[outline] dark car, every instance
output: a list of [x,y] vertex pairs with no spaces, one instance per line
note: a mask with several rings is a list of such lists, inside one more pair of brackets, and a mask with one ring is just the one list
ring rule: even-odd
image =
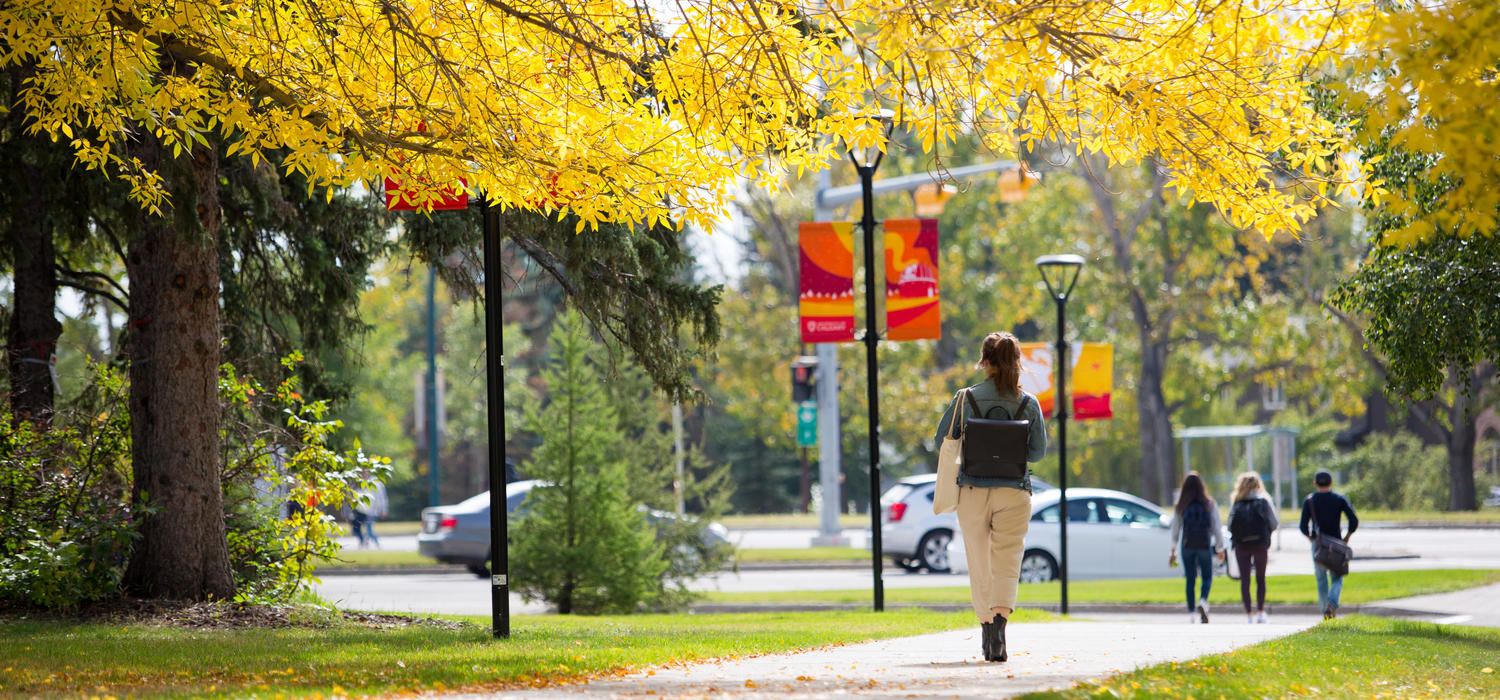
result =
[[[457,504],[424,509],[422,513],[422,530],[417,537],[419,553],[443,563],[461,564],[478,576],[488,576],[490,550],[489,492],[485,491]],[[525,511],[524,503],[531,490],[547,483],[539,480],[527,480],[510,483],[506,487],[507,512],[512,517]],[[710,523],[702,528],[700,536],[706,547],[728,546],[728,530],[720,523]],[[641,508],[643,513],[651,522],[676,521],[677,515],[670,513]]]
[[[427,508],[422,511],[422,529],[417,538],[419,553],[443,563],[461,564],[479,576],[487,576],[490,553],[490,512],[489,491],[484,491],[457,504]],[[532,488],[543,482],[534,480],[512,482],[506,485],[507,514],[516,514]]]

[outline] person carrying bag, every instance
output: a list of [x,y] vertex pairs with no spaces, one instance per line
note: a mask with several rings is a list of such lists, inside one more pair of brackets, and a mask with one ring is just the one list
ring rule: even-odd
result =
[[[1347,543],[1358,526],[1359,521],[1352,506],[1344,496],[1332,491],[1332,474],[1324,470],[1315,473],[1314,482],[1317,491],[1304,499],[1299,529],[1313,544],[1314,572],[1324,619],[1336,618],[1344,578],[1347,574],[1352,552]],[[1348,520],[1348,529],[1341,535],[1341,520],[1346,516]]]
[[981,624],[984,658],[988,661],[1007,661],[1005,625],[1015,606],[1024,541],[1031,515],[1031,485],[1028,464],[1040,461],[1046,455],[1047,437],[1038,400],[1020,389],[1020,345],[1011,333],[992,333],[985,338],[977,368],[985,371],[988,380],[959,391],[950,401],[933,438],[941,444],[934,504],[935,512],[956,511],[967,552],[973,608]]

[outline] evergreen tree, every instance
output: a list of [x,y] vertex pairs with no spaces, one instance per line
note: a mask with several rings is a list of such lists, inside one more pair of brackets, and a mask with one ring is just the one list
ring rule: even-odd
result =
[[527,511],[512,530],[510,566],[517,590],[528,599],[544,599],[556,605],[559,613],[630,613],[662,590],[662,576],[667,566],[650,525],[629,499],[625,464],[619,458],[624,437],[597,365],[604,349],[591,335],[583,315],[570,311],[561,316],[551,336],[551,361],[542,374],[551,400],[527,406],[524,428],[541,436],[541,443],[522,470],[545,483],[527,497]]

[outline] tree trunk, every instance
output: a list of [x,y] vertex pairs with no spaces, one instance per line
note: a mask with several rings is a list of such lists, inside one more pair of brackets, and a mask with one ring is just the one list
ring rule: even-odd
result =
[[[53,362],[62,327],[56,318],[57,281],[53,232],[42,210],[56,204],[47,199],[43,190],[44,175],[35,159],[50,146],[40,139],[24,135],[25,111],[17,109],[8,114],[6,125],[7,152],[15,158],[10,166],[19,170],[23,201],[29,201],[32,211],[10,211],[10,230],[5,242],[13,247],[14,267],[12,316],[7,341],[10,378],[10,403],[13,421],[27,420],[42,428],[48,426],[54,407]],[[25,80],[34,73],[34,66],[12,66],[6,74],[8,95],[14,99]]]
[[147,128],[139,128],[129,153],[166,178],[172,195],[161,216],[145,216],[138,235],[129,243],[126,258],[131,319],[128,338],[133,471],[133,506],[142,527],[125,575],[126,590],[142,597],[197,600],[231,598],[236,590],[229,563],[220,479],[220,440],[221,410],[216,389],[220,354],[218,237],[219,221],[217,158],[213,149],[195,148],[183,157],[173,158]]
[[58,286],[54,263],[55,250],[51,229],[42,223],[39,216],[28,216],[23,212],[12,212],[15,224],[11,241],[15,246],[14,297],[9,336],[10,401],[14,421],[27,420],[42,428],[49,424],[54,405],[54,384],[52,370],[57,341],[63,329],[55,316],[56,295]]
[[1149,500],[1159,504],[1167,504],[1171,497],[1175,473],[1175,453],[1172,442],[1171,415],[1166,403],[1162,386],[1164,378],[1165,350],[1149,340],[1149,329],[1142,327],[1140,332],[1142,356],[1141,373],[1137,386],[1137,410],[1142,452],[1140,477],[1142,494]]
[[[1469,410],[1471,402],[1482,391],[1476,370],[1463,371],[1461,382],[1459,372],[1455,369],[1450,373],[1454,381],[1454,399],[1449,408],[1450,428],[1447,437],[1447,456],[1450,487],[1450,501],[1448,509],[1452,511],[1477,511],[1476,486],[1474,475],[1474,457],[1476,437],[1475,425],[1477,416]],[[1466,395],[1465,388],[1470,392]]]

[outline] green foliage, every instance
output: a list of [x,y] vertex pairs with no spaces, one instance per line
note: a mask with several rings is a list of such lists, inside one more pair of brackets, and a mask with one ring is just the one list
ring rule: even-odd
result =
[[[1378,248],[1359,269],[1339,286],[1333,301],[1347,311],[1359,313],[1369,319],[1365,334],[1371,347],[1387,359],[1387,387],[1392,393],[1416,400],[1431,399],[1440,390],[1453,367],[1466,371],[1484,363],[1500,363],[1500,259],[1500,234],[1465,237],[1441,237],[1404,248]],[[1467,394],[1470,382],[1460,381],[1460,385]]]
[[130,426],[126,409],[125,382],[121,374],[104,366],[94,365],[95,384],[74,407],[57,412],[50,430],[40,431],[29,421],[13,422],[7,406],[0,410],[0,605],[11,604],[63,610],[116,595],[136,530],[130,515]]
[[254,163],[249,157],[221,157],[219,199],[223,214],[218,242],[225,343],[223,361],[234,364],[247,374],[266,377],[281,371],[276,360],[296,350],[307,357],[296,369],[308,393],[340,402],[349,394],[357,360],[358,340],[366,330],[359,303],[373,264],[389,247],[389,216],[379,195],[336,189],[313,189],[304,174],[280,172],[288,154],[281,152]]
[[1415,436],[1405,433],[1393,435],[1374,433],[1354,451],[1339,455],[1325,467],[1341,475],[1337,490],[1346,495],[1357,509],[1416,510],[1440,510],[1448,508],[1449,480],[1445,449],[1425,445]]
[[[715,346],[721,333],[718,309],[722,289],[695,284],[683,276],[693,259],[682,245],[680,233],[667,225],[634,227],[609,222],[579,230],[577,217],[558,218],[512,208],[499,214],[502,236],[554,281],[573,308],[587,317],[601,334],[612,341],[608,352],[625,349],[663,392],[688,398],[698,394],[689,377],[690,364]],[[478,252],[479,221],[450,217],[420,223],[415,215],[407,220],[404,244],[428,262],[459,252]],[[483,284],[481,267],[473,261],[443,270],[445,279],[477,297]]]
[[[389,460],[365,454],[356,441],[350,450],[338,451],[329,445],[343,424],[328,417],[329,401],[305,399],[299,391],[301,379],[295,372],[303,356],[295,352],[280,361],[285,377],[269,392],[255,379],[240,378],[231,364],[220,367],[220,395],[225,404],[225,447],[228,454],[222,477],[231,563],[235,572],[239,601],[285,601],[309,587],[317,564],[337,556],[340,527],[324,509],[337,509],[351,502],[362,483],[387,477]],[[263,423],[259,416],[278,413],[285,418],[282,425]]]
[[584,316],[572,311],[560,317],[551,338],[551,363],[542,375],[549,392],[547,402],[535,401],[526,408],[525,429],[541,436],[541,443],[523,470],[546,483],[533,490],[527,500],[527,511],[512,530],[511,571],[516,589],[528,599],[543,599],[555,604],[561,613],[629,613],[663,593],[662,576],[669,566],[644,517],[629,500],[626,467],[619,457],[623,435],[598,370],[602,347],[591,337]]
[[[735,489],[729,465],[713,463],[699,450],[684,444],[684,473],[681,483],[677,483],[670,403],[655,391],[649,377],[631,362],[618,366],[608,385],[623,440],[619,444],[619,458],[627,473],[628,500],[662,514],[651,519],[669,566],[665,592],[653,605],[665,609],[679,608],[693,598],[686,585],[695,576],[720,570],[734,553],[728,541],[704,537],[704,529],[720,519],[727,511]],[[681,518],[665,516],[676,509],[675,485],[682,490],[684,514]]]
[[[117,595],[140,513],[131,513],[130,420],[126,407],[127,383],[122,373],[105,365],[93,365],[94,382],[75,404],[59,412],[51,430],[39,431],[25,421],[13,425],[6,410],[0,430],[0,583],[0,602],[63,610]],[[295,352],[280,362],[286,377],[269,392],[255,379],[241,378],[232,365],[222,365],[218,387],[225,408],[224,461],[221,474],[230,555],[240,601],[288,601],[309,588],[316,563],[338,555],[338,525],[321,508],[336,508],[348,502],[363,480],[385,476],[386,460],[364,454],[358,447],[340,453],[329,446],[342,424],[327,417],[328,401],[309,401],[299,393],[300,379],[294,372],[302,357]],[[278,415],[284,423],[266,423],[264,415]]]

